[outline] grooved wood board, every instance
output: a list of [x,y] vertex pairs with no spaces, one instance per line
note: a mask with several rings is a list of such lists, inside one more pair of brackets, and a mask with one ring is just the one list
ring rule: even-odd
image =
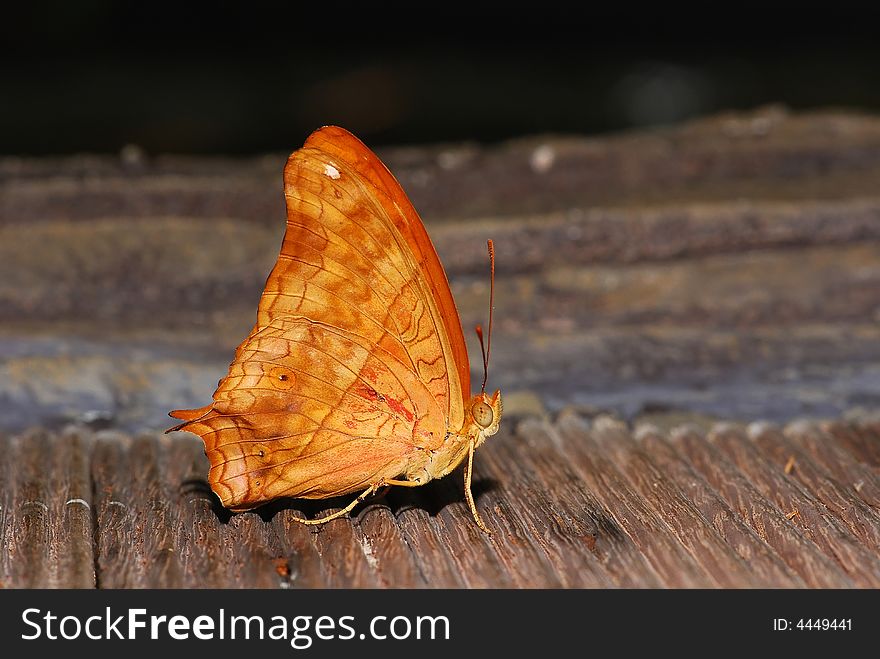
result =
[[239,587],[292,588],[326,587],[679,588],[820,588],[880,587],[880,422],[868,419],[816,423],[680,426],[668,432],[646,423],[633,428],[606,415],[590,419],[566,411],[552,421],[534,416],[511,421],[476,453],[475,491],[478,505],[493,535],[478,531],[464,502],[460,473],[415,489],[397,489],[356,509],[354,515],[315,528],[297,524],[296,516],[324,514],[342,502],[282,502],[233,516],[221,508],[205,482],[207,464],[200,441],[187,433],[134,435],[69,427],[61,432],[37,431],[0,438],[0,540],[0,582],[4,587],[159,588]]

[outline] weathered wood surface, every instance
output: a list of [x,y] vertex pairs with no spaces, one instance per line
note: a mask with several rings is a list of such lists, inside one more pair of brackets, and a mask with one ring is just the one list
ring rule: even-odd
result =
[[94,587],[94,526],[91,512],[92,490],[89,461],[93,437],[73,433],[60,437],[38,430],[26,437],[4,438],[0,466],[0,534],[3,550],[0,554],[0,583],[21,587]]
[[[603,137],[543,136],[487,147],[464,144],[378,150],[401,181],[425,221],[448,272],[465,328],[485,320],[487,289],[485,238],[495,238],[498,270],[492,384],[503,388],[507,410],[540,412],[575,405],[587,411],[610,410],[630,420],[670,409],[743,420],[766,419],[784,423],[799,417],[832,418],[854,407],[880,407],[880,117],[830,112],[799,115],[771,107],[751,113],[725,115],[653,131]],[[89,156],[52,159],[0,158],[0,401],[5,402],[0,427],[16,431],[40,423],[58,428],[71,421],[136,431],[161,429],[168,409],[200,406],[208,400],[234,349],[251,328],[258,297],[277,252],[284,224],[281,171],[286,153],[247,159],[195,158],[143,154],[128,148],[118,158]]]
[[[0,583],[6,587],[253,587],[276,588],[341,587],[628,587],[827,588],[880,587],[880,556],[876,545],[880,500],[864,500],[866,486],[875,488],[880,462],[863,460],[880,441],[880,421],[874,419],[826,424],[797,422],[786,427],[718,424],[706,433],[690,425],[667,432],[647,423],[634,429],[606,415],[590,420],[568,412],[553,421],[530,416],[509,424],[477,453],[475,485],[478,506],[493,535],[478,531],[463,500],[460,473],[416,489],[397,489],[356,509],[353,515],[316,528],[296,523],[296,516],[323,514],[341,502],[283,502],[234,516],[220,507],[204,481],[207,465],[200,441],[189,434],[126,436],[114,431],[33,432],[0,439],[4,460],[0,480],[0,536],[6,549],[0,556]],[[836,455],[831,469],[822,465],[829,448]]]

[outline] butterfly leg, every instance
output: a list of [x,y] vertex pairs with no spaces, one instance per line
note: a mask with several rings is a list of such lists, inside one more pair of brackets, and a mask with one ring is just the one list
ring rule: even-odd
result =
[[481,530],[488,534],[492,533],[482,520],[477,510],[471,489],[471,485],[473,468],[473,457],[475,448],[473,439],[469,444],[468,459],[465,471],[465,493],[467,501],[476,523]]
[[385,479],[384,483],[388,486],[413,487],[417,487],[423,485],[424,483],[423,481],[415,480],[407,480]]
[[[479,528],[488,534],[492,533],[485,524],[478,513],[472,493],[471,488],[473,465],[473,458],[475,447],[474,442],[472,439],[469,444],[468,459],[465,471],[465,495],[470,509]],[[403,480],[385,479],[384,485],[390,485],[408,487],[416,487],[425,484],[421,481],[417,480]]]
[[377,483],[368,488],[343,509],[324,517],[313,519],[304,519],[293,517],[296,521],[306,525],[318,525],[343,516],[347,514],[385,483]]

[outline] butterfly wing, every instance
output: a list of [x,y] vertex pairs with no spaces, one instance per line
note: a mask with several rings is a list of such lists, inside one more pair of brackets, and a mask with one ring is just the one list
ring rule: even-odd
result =
[[338,127],[327,127],[313,133],[302,148],[290,155],[284,174],[288,219],[281,251],[261,297],[256,326],[238,348],[228,374],[220,383],[210,407],[171,413],[185,422],[178,427],[202,436],[211,465],[208,480],[226,507],[243,510],[280,496],[320,498],[358,491],[382,479],[404,475],[423,462],[425,451],[440,447],[448,429],[462,426],[464,396],[469,394],[469,367],[460,323],[444,272],[421,221],[397,182],[377,157],[355,137]]
[[409,248],[409,253],[416,261],[413,265],[417,270],[421,296],[429,305],[443,347],[445,364],[452,372],[450,376],[455,381],[448,384],[457,393],[453,398],[456,405],[461,398],[470,396],[470,371],[467,350],[458,312],[441,262],[423,224],[404,191],[391,173],[378,157],[349,132],[339,127],[330,126],[314,132],[307,143],[343,161],[376,191],[374,199],[384,211],[384,216],[391,221]]

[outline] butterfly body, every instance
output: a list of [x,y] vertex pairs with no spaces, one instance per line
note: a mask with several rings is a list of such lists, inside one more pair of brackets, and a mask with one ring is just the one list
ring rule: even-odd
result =
[[184,422],[175,427],[201,435],[210,462],[209,483],[224,505],[234,511],[246,510],[281,497],[321,499],[357,492],[367,494],[386,484],[419,485],[449,473],[498,428],[501,415],[500,393],[470,395],[469,365],[461,327],[445,274],[423,225],[396,180],[373,153],[346,130],[330,126],[315,132],[289,159],[284,174],[288,219],[280,255],[261,296],[255,327],[239,347],[209,406],[170,413]]

